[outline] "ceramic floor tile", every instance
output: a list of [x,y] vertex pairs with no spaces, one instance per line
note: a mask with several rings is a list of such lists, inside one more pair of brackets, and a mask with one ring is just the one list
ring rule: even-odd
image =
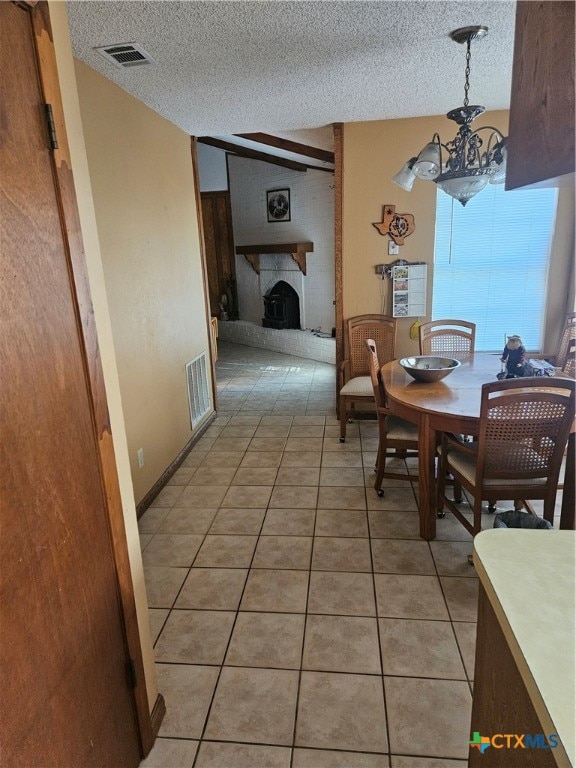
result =
[[212,453],[234,451],[245,451],[250,443],[251,439],[250,437],[218,437],[210,449]]
[[467,768],[468,761],[455,760],[439,758],[417,757],[391,755],[391,764],[392,768]]
[[295,671],[223,667],[205,732],[205,739],[284,745],[291,745],[292,741],[296,709],[299,673]]
[[303,614],[265,613],[241,612],[237,618],[225,661],[226,666],[261,667],[291,669],[300,669],[305,618]]
[[339,453],[334,451],[331,451],[322,453],[322,468],[362,468],[363,464],[362,455],[359,451]]
[[372,538],[411,539],[420,539],[419,526],[419,517],[418,512],[386,510],[368,510],[368,515],[370,530],[370,534]]
[[377,623],[376,618],[315,615],[308,615],[306,623],[306,633],[302,665],[302,669],[321,671],[342,672],[365,674],[380,674],[381,670]]
[[163,625],[169,613],[168,609],[149,608],[148,613],[150,628],[150,634],[153,644],[155,643],[159,635]]
[[293,420],[292,416],[273,415],[269,415],[262,418],[260,422],[261,426],[272,426],[287,425],[288,427],[292,424]]
[[240,464],[240,468],[255,468],[259,469],[272,468],[277,468],[280,464],[283,455],[283,451],[247,451],[244,456]]
[[448,613],[440,586],[438,578],[434,576],[383,574],[374,575],[376,591],[378,613],[380,617],[448,620]]
[[228,425],[223,428],[220,436],[224,438],[233,437],[247,437],[252,438],[256,431],[257,427],[253,425]]
[[174,473],[167,481],[166,485],[187,485],[196,471],[197,467],[181,467],[174,472]]
[[148,606],[151,608],[171,608],[174,601],[185,579],[188,572],[188,568],[164,567],[145,567],[144,574]]
[[431,541],[430,546],[439,576],[454,576],[477,577],[476,569],[468,562],[468,556],[472,554],[473,550],[472,538],[466,542],[436,541]]
[[466,759],[468,755],[468,747],[471,711],[471,696],[467,682],[399,677],[385,677],[386,702],[390,732],[390,750],[394,753]]
[[257,452],[268,451],[275,452],[284,450],[284,447],[286,442],[286,438],[261,438],[253,437],[248,447],[248,451],[259,451]]
[[262,535],[307,536],[312,536],[314,533],[316,513],[314,509],[268,509],[262,530]]
[[301,678],[295,746],[382,753],[387,751],[386,722],[384,707],[382,680],[381,676],[309,672],[303,671]]
[[313,438],[305,437],[289,437],[286,443],[285,450],[287,452],[318,452],[322,451],[323,445],[323,437],[317,437]]
[[138,520],[138,528],[141,533],[156,533],[169,513],[169,508],[165,507],[149,507]]
[[198,451],[192,450],[185,458],[182,463],[180,467],[190,467],[194,468],[199,466],[207,455],[208,451]]
[[291,754],[291,749],[287,747],[280,747],[234,743],[212,742],[203,741],[198,754],[195,768],[290,768]]
[[312,467],[292,467],[280,466],[276,480],[276,485],[297,486],[318,486],[319,481],[320,469]]
[[[455,541],[472,542],[472,536],[456,518],[454,515],[447,511],[444,518],[437,518],[436,523],[436,541]],[[469,521],[472,522],[472,516]],[[465,512],[464,508],[462,511]]]
[[424,677],[461,680],[466,678],[459,651],[450,622],[397,619],[379,619],[384,674],[395,676]]
[[257,415],[235,415],[230,418],[228,423],[231,425],[241,425],[258,426],[261,422],[261,417]]
[[477,622],[478,592],[478,578],[450,577],[441,577],[440,579],[452,621]]
[[353,452],[357,452],[361,450],[361,440],[357,437],[352,437],[347,435],[344,443],[340,442],[339,437],[326,437],[323,441],[323,451],[336,451],[342,453]]
[[220,668],[202,666],[171,664],[156,664],[156,674],[158,690],[162,693],[166,703],[166,712],[159,731],[160,737],[192,739],[200,739],[218,676]]
[[175,504],[176,507],[198,508],[218,508],[228,489],[228,485],[217,485],[215,486],[188,486],[180,490],[180,495]]
[[431,575],[435,575],[436,573],[428,542],[421,540],[416,541],[391,539],[375,539],[371,542],[374,572]]
[[256,544],[257,536],[213,535],[207,535],[194,563],[196,567],[248,568],[250,564]]
[[189,483],[192,486],[222,486],[230,483],[235,473],[235,467],[217,466],[209,466],[201,465],[195,472]]
[[143,552],[146,547],[150,542],[155,534],[149,533],[139,533],[140,548],[142,552]]
[[324,425],[299,425],[293,424],[290,430],[289,437],[292,438],[322,438],[324,435]]
[[280,486],[276,485],[273,489],[269,504],[270,508],[289,508],[312,509],[317,507],[318,490],[318,486]]
[[139,768],[174,768],[175,765],[181,768],[192,768],[198,745],[198,741],[192,740],[158,738],[155,743],[147,758],[140,762]]
[[266,511],[265,508],[260,509],[252,508],[227,508],[223,507],[219,511],[214,519],[210,529],[210,534],[251,534],[256,535],[260,533]]
[[335,509],[318,509],[317,514],[315,534],[319,536],[346,537],[368,537],[368,530],[366,512],[359,510]]
[[320,476],[320,486],[337,486],[364,487],[364,473],[362,468],[338,467],[323,467]]
[[224,507],[253,508],[265,508],[268,504],[272,492],[273,486],[246,485],[234,485],[229,488],[220,504]]
[[244,451],[240,450],[233,450],[229,451],[220,451],[207,453],[201,465],[203,467],[215,466],[238,467],[244,456]]
[[208,530],[217,512],[217,508],[207,508],[209,509],[198,508],[174,507],[168,514],[160,527],[159,532],[165,534],[205,534]]
[[152,505],[154,507],[172,507],[182,494],[183,488],[180,486],[165,486],[154,499]]
[[[231,483],[234,485],[257,486],[272,486],[276,481],[278,470],[276,466],[264,468],[262,467],[241,467],[235,473]],[[247,453],[247,456],[260,454],[255,454]]]
[[225,568],[192,568],[184,584],[175,604],[175,608],[207,610],[237,610],[248,573],[247,569]]
[[454,622],[453,625],[457,640],[464,663],[467,675],[469,680],[474,680],[475,653],[476,639],[476,631],[477,627],[476,623],[460,622]]
[[320,416],[311,416],[301,415],[299,416],[295,416],[292,423],[296,426],[324,426],[325,422],[325,418]]
[[203,540],[203,536],[195,534],[172,534],[156,533],[148,544],[142,556],[144,566],[191,566]]
[[259,425],[253,436],[257,438],[287,438],[290,430],[290,425]]
[[402,487],[389,487],[383,486],[384,493],[384,497],[379,497],[374,489],[371,487],[367,489],[367,501],[368,509],[375,510],[386,509],[404,511],[417,511],[418,507],[414,494],[410,487],[409,483],[404,483]]
[[352,487],[320,486],[318,493],[318,508],[329,509],[349,509],[366,510],[366,495],[364,487]]
[[373,581],[372,575],[367,573],[312,571],[310,575],[310,585],[308,605],[308,614],[334,614],[344,616],[376,616]]
[[312,546],[312,537],[284,536],[260,536],[252,564],[252,568],[279,569],[309,569]]
[[293,762],[292,764],[293,768],[389,768],[388,755],[376,754],[327,750],[295,748],[294,751]]
[[312,570],[337,571],[348,571],[371,572],[371,562],[369,540],[362,538],[316,537],[314,541],[312,564]]
[[291,467],[316,468],[321,466],[322,455],[321,451],[304,451],[300,452],[287,452],[283,454],[280,467],[284,468]]
[[308,573],[303,571],[271,569],[259,569],[250,571],[241,603],[240,610],[255,611],[274,611],[296,613],[304,612],[306,608],[308,585]]
[[157,661],[176,663],[199,664],[222,664],[234,622],[235,612],[198,610],[173,610],[165,624],[155,648],[155,657]]

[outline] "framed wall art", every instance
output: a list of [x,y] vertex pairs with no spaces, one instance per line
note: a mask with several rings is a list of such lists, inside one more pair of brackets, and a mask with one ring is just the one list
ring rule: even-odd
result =
[[267,217],[268,222],[291,221],[290,191],[288,188],[280,189],[266,191]]

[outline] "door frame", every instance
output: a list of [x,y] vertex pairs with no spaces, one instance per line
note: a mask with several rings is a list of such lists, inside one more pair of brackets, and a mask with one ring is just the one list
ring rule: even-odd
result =
[[33,33],[41,91],[44,101],[51,105],[58,146],[51,153],[55,191],[59,208],[63,237],[75,299],[75,309],[89,390],[93,429],[106,503],[122,622],[127,654],[134,672],[133,698],[142,757],[146,756],[152,748],[165,712],[164,698],[159,694],[151,713],[149,706],[142,653],[121,496],[103,373],[98,344],[97,332],[91,297],[70,154],[66,131],[48,4],[47,0],[16,2],[29,12]]

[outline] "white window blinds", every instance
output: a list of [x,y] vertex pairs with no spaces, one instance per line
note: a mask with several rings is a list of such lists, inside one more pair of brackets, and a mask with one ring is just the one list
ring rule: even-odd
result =
[[555,225],[557,194],[555,189],[505,191],[503,185],[490,185],[463,207],[442,191],[437,191],[436,229],[433,286],[432,319],[464,319],[476,323],[476,351],[502,351],[506,334],[520,334],[527,351],[540,351],[542,346],[542,332],[547,291],[547,277],[550,248]]

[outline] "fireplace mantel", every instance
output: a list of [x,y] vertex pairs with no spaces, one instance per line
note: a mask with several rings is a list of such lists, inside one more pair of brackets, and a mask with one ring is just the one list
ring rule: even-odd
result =
[[309,242],[302,242],[298,243],[278,244],[250,245],[236,246],[236,254],[243,254],[256,273],[260,275],[260,256],[264,254],[289,254],[297,264],[302,273],[306,276],[306,254],[314,250],[313,243]]

